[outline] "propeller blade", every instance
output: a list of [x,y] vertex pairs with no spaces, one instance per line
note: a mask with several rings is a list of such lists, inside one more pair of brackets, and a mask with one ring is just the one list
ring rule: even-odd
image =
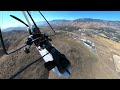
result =
[[12,15],[10,15],[11,17],[19,21],[28,27],[29,27],[27,24],[20,19]]

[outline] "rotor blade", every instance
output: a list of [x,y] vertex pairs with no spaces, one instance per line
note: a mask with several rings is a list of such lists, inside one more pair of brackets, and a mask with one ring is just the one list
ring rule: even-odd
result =
[[29,27],[27,24],[20,19],[12,15],[10,15],[11,17],[19,21],[28,27]]

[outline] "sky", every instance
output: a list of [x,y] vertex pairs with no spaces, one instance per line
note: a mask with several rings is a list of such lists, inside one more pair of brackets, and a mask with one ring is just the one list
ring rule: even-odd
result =
[[[61,19],[72,20],[80,18],[89,18],[98,19],[109,20],[116,21],[120,21],[120,11],[41,11],[44,16],[45,16],[48,21],[57,19]],[[9,16],[12,15],[13,15],[21,19],[25,22],[27,23],[24,17],[22,12],[20,11],[0,11],[0,27],[3,29],[10,27],[24,26],[23,24],[16,20]],[[43,17],[40,15],[38,11],[31,11],[31,15],[32,15],[35,21],[44,21]]]

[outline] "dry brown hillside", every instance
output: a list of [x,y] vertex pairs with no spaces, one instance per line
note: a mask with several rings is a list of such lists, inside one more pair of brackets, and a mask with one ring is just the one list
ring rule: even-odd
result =
[[[106,58],[111,57],[112,59],[112,56],[110,56],[109,52],[106,47],[107,44],[107,46],[109,45],[108,40],[105,39],[101,37],[91,37],[93,38],[87,37],[90,39],[94,41],[96,45],[97,49],[97,54],[91,53],[91,52],[87,47],[86,48],[82,42],[78,42],[77,43],[78,39],[74,40],[71,38],[65,37],[68,36],[67,33],[63,33],[56,36],[52,37],[53,41],[52,42],[61,52],[62,54],[63,52],[70,61],[72,65],[72,73],[70,78],[68,79],[101,79],[99,78],[106,79],[116,79],[120,78],[119,73],[116,72],[115,69],[113,62]],[[23,52],[23,50],[20,51],[15,53],[8,56],[7,55],[3,55],[0,59],[0,78],[2,79],[6,79],[13,75],[22,68],[31,62],[39,58],[40,56],[37,50],[33,47],[31,49],[31,53],[29,54],[28,55]],[[19,75],[15,78],[20,79],[63,79],[51,71],[49,72],[45,69],[43,60],[40,60],[24,71]],[[111,41],[111,44],[115,43],[113,42]],[[19,42],[22,43],[23,41]],[[18,45],[19,47],[19,44]]]
[[[118,79],[120,78],[119,74],[115,69],[115,64],[111,54],[112,52],[108,49],[114,50],[118,48],[119,52],[120,50],[118,47],[115,47],[117,48],[110,46],[112,47],[109,47],[110,43],[114,46],[114,45],[119,46],[120,44],[108,39],[103,38],[98,36],[97,40],[95,37],[85,37],[88,38],[94,42],[96,46],[96,54],[91,52],[89,49],[84,46],[82,42],[80,43],[76,42],[78,41],[78,39],[74,40],[69,40],[57,38],[54,41],[56,42],[53,42],[61,51],[65,53],[64,49],[66,46],[66,55],[70,60],[72,64],[73,69],[72,74],[70,78],[71,79]],[[50,78],[55,78],[60,79],[60,77],[59,77],[51,71],[49,77]],[[64,48],[62,45],[60,46],[61,41],[64,46]],[[71,50],[69,49],[73,49],[72,52],[70,52]],[[109,44],[108,41],[110,42]],[[116,50],[115,52],[117,53]],[[106,41],[103,41],[104,40]]]

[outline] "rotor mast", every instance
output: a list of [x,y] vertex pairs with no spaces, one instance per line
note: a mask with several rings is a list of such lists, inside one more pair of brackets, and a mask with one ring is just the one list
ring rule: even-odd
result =
[[31,33],[31,24],[25,12],[26,11],[22,11],[23,14],[29,26],[30,27],[26,30],[29,31],[30,35]]

